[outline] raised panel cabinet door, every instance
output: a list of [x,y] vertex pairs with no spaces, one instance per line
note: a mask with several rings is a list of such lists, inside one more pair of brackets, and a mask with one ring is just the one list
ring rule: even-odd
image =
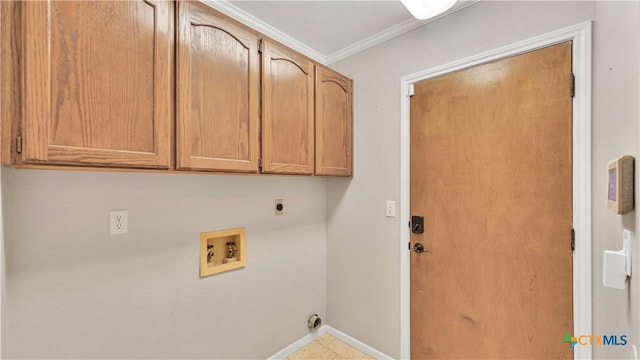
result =
[[315,171],[316,175],[337,176],[352,176],[352,145],[353,141],[352,98],[352,80],[336,72],[320,66],[316,66],[316,121],[315,132],[316,140]]
[[255,33],[225,18],[206,6],[190,2],[178,2],[178,35],[177,118],[177,168],[184,169],[242,172],[258,172],[259,141],[259,67],[258,38]]
[[263,173],[302,174],[314,174],[314,64],[310,61],[290,50],[269,41],[263,40],[262,51],[263,70],[262,75],[262,125],[262,145]]
[[22,161],[30,163],[100,166],[169,168],[171,161],[171,130],[173,115],[173,93],[172,89],[173,55],[172,45],[174,5],[170,2],[145,0],[141,1],[29,1],[23,3],[24,62],[23,67],[23,142]]
[[18,124],[20,113],[20,57],[21,44],[20,29],[15,29],[21,20],[21,3],[14,1],[0,1],[0,138],[0,152],[2,165],[8,165],[16,163],[18,154],[12,149],[16,149],[16,140],[18,136]]

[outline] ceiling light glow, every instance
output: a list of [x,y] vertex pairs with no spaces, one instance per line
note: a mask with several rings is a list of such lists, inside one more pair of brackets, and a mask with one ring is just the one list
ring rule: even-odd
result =
[[423,20],[433,17],[440,14],[444,12],[453,6],[456,2],[456,0],[400,0],[407,9],[416,19]]

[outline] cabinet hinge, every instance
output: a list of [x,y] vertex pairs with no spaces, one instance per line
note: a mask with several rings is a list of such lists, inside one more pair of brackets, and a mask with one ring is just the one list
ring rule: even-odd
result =
[[572,73],[571,76],[570,92],[571,98],[574,98],[575,96],[575,74]]
[[258,160],[258,164],[259,168],[262,168],[263,166],[262,158],[259,158]]
[[18,135],[16,139],[16,153],[21,154],[22,152],[22,136]]
[[408,91],[407,96],[410,97],[414,95],[415,93],[415,89],[414,84],[409,84],[408,89]]
[[259,39],[258,42],[258,52],[261,53],[262,53],[263,49],[263,43],[262,39]]
[[571,250],[574,251],[575,251],[575,231],[572,227],[571,232]]

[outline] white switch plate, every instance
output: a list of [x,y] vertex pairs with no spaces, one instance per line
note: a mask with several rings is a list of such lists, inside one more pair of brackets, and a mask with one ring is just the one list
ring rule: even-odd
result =
[[389,217],[396,217],[396,202],[394,201],[389,200],[387,201],[386,202],[386,216]]
[[128,210],[111,210],[110,213],[110,235],[128,234]]

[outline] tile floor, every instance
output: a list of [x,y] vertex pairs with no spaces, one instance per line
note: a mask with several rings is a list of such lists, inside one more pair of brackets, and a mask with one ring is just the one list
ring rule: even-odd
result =
[[327,333],[325,333],[310,343],[289,356],[286,360],[348,360],[353,360],[374,359],[374,358],[347,344],[333,336]]

